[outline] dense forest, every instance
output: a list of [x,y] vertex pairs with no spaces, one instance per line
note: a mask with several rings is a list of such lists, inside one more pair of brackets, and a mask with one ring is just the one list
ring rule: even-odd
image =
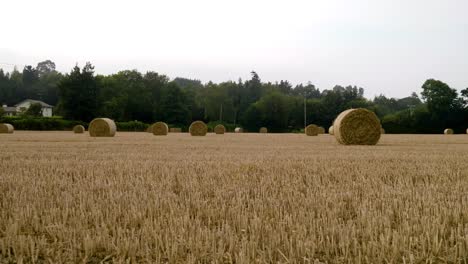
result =
[[261,81],[260,75],[253,71],[249,80],[230,81],[219,83],[208,82],[204,85],[201,81],[177,77],[172,79],[165,75],[155,72],[141,73],[135,70],[126,70],[107,76],[95,74],[93,66],[88,62],[83,68],[76,66],[68,73],[64,74],[56,71],[54,62],[49,60],[38,63],[36,67],[26,66],[20,71],[5,72],[0,69],[0,104],[13,105],[24,99],[37,99],[55,106],[54,113],[67,119],[88,122],[94,117],[105,116],[122,122],[138,120],[147,123],[158,121],[164,121],[173,126],[185,127],[195,120],[222,123],[233,126],[241,126],[250,131],[257,131],[259,127],[265,126],[272,132],[300,131],[305,125],[313,123],[325,127],[330,126],[336,116],[344,109],[362,107],[374,111],[381,119],[383,127],[390,133],[440,133],[445,128],[450,127],[461,133],[468,127],[468,87],[459,93],[442,81],[430,79],[422,83],[422,91],[420,95],[413,93],[409,96],[401,99],[391,98],[381,95],[370,100],[364,97],[364,89],[353,85],[343,86],[337,85],[329,89],[320,89],[311,83],[294,85],[284,80],[274,83]]

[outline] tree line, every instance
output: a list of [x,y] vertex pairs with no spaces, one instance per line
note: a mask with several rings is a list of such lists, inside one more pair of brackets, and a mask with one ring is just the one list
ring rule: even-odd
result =
[[174,79],[156,72],[141,73],[136,70],[127,70],[109,75],[95,74],[93,65],[88,63],[83,67],[75,66],[69,73],[63,74],[56,70],[54,62],[48,60],[38,63],[36,67],[26,65],[22,71],[15,70],[7,73],[0,69],[0,103],[12,105],[24,99],[40,100],[55,106],[54,113],[67,119],[88,122],[96,116],[105,116],[121,122],[138,120],[147,123],[163,121],[173,126],[186,127],[194,120],[227,124],[231,126],[241,126],[250,131],[255,131],[264,126],[273,132],[297,131],[312,123],[325,127],[330,126],[337,115],[346,109],[362,107],[374,111],[380,118],[383,126],[388,132],[399,133],[439,133],[445,128],[450,127],[460,132],[468,128],[468,87],[459,93],[442,81],[430,79],[422,83],[422,91],[420,95],[413,93],[407,97],[398,99],[379,95],[371,100],[364,97],[364,89],[353,85],[343,86],[337,85],[330,89],[321,90],[311,83],[294,85],[285,80],[277,82],[262,82],[260,76],[253,70],[250,79],[217,83],[209,82],[204,84],[200,81],[178,77]]

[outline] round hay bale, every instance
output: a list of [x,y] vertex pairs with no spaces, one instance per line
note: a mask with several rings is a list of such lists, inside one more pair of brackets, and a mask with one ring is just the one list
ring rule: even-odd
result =
[[381,134],[385,134],[385,132],[386,134],[385,129],[381,128]]
[[318,127],[318,134],[325,134],[325,128],[321,127]]
[[453,129],[449,128],[448,128],[444,130],[444,134],[446,135],[450,135],[454,134],[454,133]]
[[195,121],[190,125],[189,130],[190,134],[193,136],[204,136],[207,134],[208,128],[206,124],[202,121]]
[[243,128],[239,127],[236,127],[235,129],[235,133],[243,133]]
[[152,125],[152,131],[153,135],[160,136],[164,136],[168,134],[169,130],[169,128],[167,124],[163,122],[157,122]]
[[1,123],[0,126],[0,133],[5,134],[12,134],[14,132],[14,128],[13,125],[6,123]]
[[334,128],[334,136],[340,144],[349,145],[375,145],[379,141],[381,134],[381,126],[380,121],[374,113],[366,109],[360,108],[356,109],[350,109],[340,113],[334,122],[333,126]]
[[333,126],[330,126],[329,129],[329,135],[334,135],[334,130]]
[[265,127],[261,127],[259,131],[259,133],[268,133],[268,129]]
[[111,137],[115,136],[117,130],[116,125],[114,121],[108,118],[96,118],[90,122],[89,127],[90,128],[88,128],[90,136],[93,137]]
[[226,130],[224,126],[225,125],[219,124],[215,126],[214,131],[217,134],[224,134]]
[[314,124],[312,124],[308,125],[305,129],[305,134],[308,136],[317,136],[319,133],[319,128],[318,126]]
[[73,132],[76,134],[81,134],[85,132],[86,131],[84,126],[80,125],[77,125],[73,127]]

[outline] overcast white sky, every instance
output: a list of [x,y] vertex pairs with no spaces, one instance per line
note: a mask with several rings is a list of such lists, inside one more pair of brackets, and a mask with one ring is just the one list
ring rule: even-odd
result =
[[1,28],[0,53],[0,67],[9,70],[16,64],[20,70],[25,64],[35,65],[41,60],[52,59],[60,72],[69,72],[77,62],[81,67],[87,60],[94,64],[98,73],[108,74],[127,69],[137,69],[143,72],[151,70],[166,74],[172,78],[177,76],[217,82],[249,78],[251,69],[257,71],[263,81],[288,80],[294,84],[310,81],[321,89],[331,89],[335,84],[360,86],[366,89],[366,98],[382,93],[394,97],[408,96],[413,91],[420,92],[420,87],[427,78],[435,78],[445,81],[453,88],[462,89],[468,87],[468,0],[235,0],[163,0],[82,0],[78,1],[58,0],[7,0],[1,2],[0,17]]

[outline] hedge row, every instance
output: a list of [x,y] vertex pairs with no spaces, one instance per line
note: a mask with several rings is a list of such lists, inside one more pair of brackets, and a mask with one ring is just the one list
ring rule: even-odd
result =
[[[70,130],[76,125],[83,125],[87,130],[88,126],[88,123],[80,121],[67,120],[60,117],[23,117],[16,116],[12,117],[0,117],[0,123],[9,123],[13,125],[16,130],[37,130],[41,131],[56,130],[61,130],[65,131]],[[147,131],[145,130],[151,125],[138,121],[130,121],[128,122],[116,122],[117,129],[118,131],[139,132]],[[226,123],[215,122],[211,122],[207,124],[209,131],[213,131],[215,126],[219,124],[223,124],[228,132],[233,132],[236,126],[232,124]],[[188,131],[188,126],[173,125],[169,125],[169,127],[180,127],[184,131]]]
[[16,130],[37,130],[41,131],[48,130],[70,130],[76,125],[82,125],[86,126],[87,124],[84,122],[78,121],[66,120],[59,118],[54,117],[50,118],[44,117],[37,118],[31,117],[4,117],[0,119],[0,123],[9,123],[13,125]]
[[[88,123],[80,121],[66,120],[59,117],[40,117],[36,118],[32,117],[18,117],[4,117],[0,118],[0,123],[8,123],[13,125],[16,130],[31,130],[40,131],[61,130],[65,131],[70,130],[76,125],[82,125],[86,128],[88,127]],[[129,122],[116,122],[116,124],[118,131],[145,131],[149,125],[139,121],[131,121]]]

